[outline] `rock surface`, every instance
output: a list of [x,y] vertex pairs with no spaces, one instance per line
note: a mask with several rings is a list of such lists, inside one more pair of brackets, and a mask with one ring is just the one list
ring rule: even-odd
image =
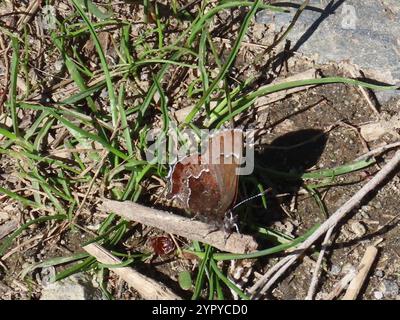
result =
[[399,293],[399,286],[396,282],[395,280],[390,279],[386,279],[382,281],[381,288],[380,288],[385,297],[393,298],[396,297]]
[[[372,0],[359,1],[355,0],[338,0],[334,1],[320,0],[310,0],[309,10],[304,10],[287,37],[291,42],[291,48],[296,51],[312,57],[319,63],[338,62],[348,62],[356,66],[369,77],[392,84],[400,82],[400,41],[398,36],[400,32],[400,2],[395,0],[384,0],[380,1]],[[293,8],[290,13],[275,13],[265,10],[258,12],[256,16],[256,22],[271,25],[276,32],[287,29],[297,8]],[[400,96],[399,92],[392,91],[378,94],[382,99],[386,100],[393,96]]]
[[42,293],[41,300],[102,300],[102,294],[99,289],[94,287],[90,279],[86,276],[82,274],[76,274],[64,279],[47,285],[43,288]]

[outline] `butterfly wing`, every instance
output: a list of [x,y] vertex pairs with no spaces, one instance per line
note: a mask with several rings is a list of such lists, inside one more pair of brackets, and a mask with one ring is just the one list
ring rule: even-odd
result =
[[189,213],[204,221],[219,223],[223,221],[225,214],[233,205],[236,199],[238,186],[238,176],[236,171],[240,163],[242,147],[242,134],[240,130],[225,130],[209,138],[208,147],[203,155],[194,154],[184,158],[173,166],[170,175],[169,198],[175,199],[177,205]]
[[216,165],[215,171],[218,183],[220,187],[221,196],[219,210],[224,215],[234,204],[237,197],[239,177],[238,172],[242,158],[243,135],[241,130],[227,130],[223,131],[218,135],[211,139],[216,139],[219,143],[221,152],[219,155],[219,164]]
[[193,215],[208,215],[214,211],[218,206],[218,203],[221,196],[216,177],[208,164],[201,164],[201,155],[193,155],[183,159],[175,164],[171,171],[168,198],[175,200],[176,204],[189,213]]

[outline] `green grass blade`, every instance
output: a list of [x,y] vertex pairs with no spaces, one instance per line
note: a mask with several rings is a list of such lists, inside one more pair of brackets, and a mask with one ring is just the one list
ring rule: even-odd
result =
[[258,258],[280,252],[288,249],[292,247],[296,246],[301,243],[314,233],[319,226],[319,224],[312,228],[303,235],[288,243],[285,243],[268,249],[262,250],[247,254],[238,254],[222,253],[218,253],[214,254],[212,258],[219,261],[224,260],[248,259]]
[[73,123],[60,116],[53,112],[53,116],[56,118],[67,127],[74,130],[83,136],[99,143],[110,152],[124,160],[128,160],[128,156],[105,141],[100,137],[96,135],[86,131],[73,124]]
[[250,297],[245,294],[222,273],[219,269],[217,265],[213,259],[211,259],[210,264],[213,270],[221,281],[225,283],[225,285],[226,285],[235,292],[238,296],[244,300],[250,300]]
[[210,246],[206,244],[205,253],[199,266],[197,275],[195,283],[195,289],[191,299],[196,300],[200,298],[201,291],[203,287],[204,283],[205,274],[206,268],[209,262],[209,261],[214,249]]
[[24,224],[10,235],[1,242],[0,249],[0,257],[2,257],[6,252],[16,238],[25,230],[30,226],[34,224],[37,224],[52,220],[64,220],[66,219],[66,215],[55,215],[51,216],[46,216],[37,218],[30,221]]
[[97,35],[93,26],[91,22],[79,5],[76,0],[72,0],[73,3],[76,9],[88,27],[100,59],[101,64],[105,77],[105,79],[109,96],[112,121],[114,127],[117,125],[118,113],[116,96],[114,90],[112,79],[104,53],[101,45]]
[[223,66],[219,73],[210,85],[207,91],[203,94],[202,98],[198,101],[186,118],[185,117],[184,123],[189,124],[205,103],[216,88],[219,83],[223,78],[226,74],[228,70],[232,65],[235,59],[240,47],[242,41],[247,31],[248,27],[258,8],[261,0],[256,0],[252,5],[251,9],[247,14],[242,23],[240,28],[238,37],[235,42],[225,64]]
[[[30,266],[25,268],[21,271],[20,276],[23,280],[25,278],[27,274],[33,271],[38,268],[45,268],[49,267],[68,263],[83,259],[89,256],[88,255],[87,253],[80,253],[71,256],[63,257],[52,258],[42,262],[34,264]],[[55,279],[51,279],[51,283],[53,280]]]
[[12,42],[13,52],[11,60],[11,79],[9,97],[10,97],[10,101],[9,105],[13,128],[14,134],[19,137],[19,132],[17,112],[17,104],[16,100],[17,96],[17,81],[18,77],[19,57],[19,43],[18,38],[12,37]]
[[16,193],[9,190],[0,186],[0,193],[4,194],[13,199],[21,203],[25,206],[29,206],[33,208],[41,208],[42,206],[37,204],[36,202],[32,201],[21,196]]
[[56,275],[54,280],[57,281],[61,280],[70,276],[73,274],[80,272],[85,271],[91,268],[93,264],[97,264],[97,262],[95,258],[90,256],[86,258],[83,262],[75,264],[75,265],[62,271]]

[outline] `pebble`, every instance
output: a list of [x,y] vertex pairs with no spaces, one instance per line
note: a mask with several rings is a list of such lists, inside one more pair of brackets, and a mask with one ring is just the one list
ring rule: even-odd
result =
[[364,205],[360,208],[365,212],[373,211],[374,209],[372,206],[368,205]]
[[396,297],[399,293],[399,286],[396,281],[390,279],[386,279],[382,281],[380,288],[384,295],[388,297]]
[[1,211],[0,212],[0,221],[4,220],[4,221],[9,219],[9,217],[8,213]]
[[290,221],[286,221],[284,225],[285,227],[285,231],[288,233],[286,234],[292,235],[292,234],[294,230],[294,226]]
[[357,237],[361,237],[366,234],[367,231],[366,228],[363,224],[358,221],[355,221],[350,224],[350,227],[352,231]]
[[330,271],[331,274],[337,276],[335,275],[339,275],[340,274],[342,269],[341,268],[339,265],[332,265]]
[[60,71],[61,71],[64,65],[64,64],[63,60],[59,60],[55,62],[54,65],[55,71],[59,72]]
[[346,274],[351,272],[355,272],[356,270],[356,269],[352,264],[348,263],[346,263],[342,268],[342,274]]
[[90,279],[85,275],[80,273],[71,276],[65,279],[55,282],[49,284],[43,287],[42,294],[40,300],[102,300],[102,294],[99,289],[94,287]]
[[380,291],[374,291],[374,292],[373,294],[375,299],[377,300],[381,300],[383,297],[384,296],[382,292]]
[[375,274],[375,276],[379,278],[383,278],[385,274],[383,270],[379,269],[377,270],[376,270],[374,274]]
[[100,96],[102,99],[106,99],[108,96],[108,92],[106,88],[105,88],[101,91]]
[[374,208],[378,210],[381,209],[382,209],[382,204],[379,202],[377,202],[374,206]]
[[42,285],[42,286],[46,286],[52,283],[50,282],[55,278],[56,274],[56,271],[54,267],[53,266],[49,266],[51,267],[43,268],[40,272],[40,281]]

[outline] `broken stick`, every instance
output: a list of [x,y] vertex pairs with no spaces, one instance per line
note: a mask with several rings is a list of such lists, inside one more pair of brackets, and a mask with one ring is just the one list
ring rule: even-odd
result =
[[129,221],[134,221],[146,225],[158,228],[166,232],[182,236],[189,239],[199,241],[213,246],[223,251],[241,254],[257,250],[257,243],[251,236],[238,234],[234,232],[226,240],[224,231],[215,229],[212,225],[185,217],[176,215],[168,212],[147,207],[133,202],[127,201],[122,202],[105,199],[100,209],[113,212]]
[[[127,284],[138,292],[141,296],[143,298],[147,300],[181,300],[181,298],[164,285],[144,275],[129,267],[118,267],[114,268],[110,268],[110,270],[120,276]],[[103,247],[95,243],[92,243],[83,247],[84,250],[94,257],[100,262],[104,264],[120,264],[123,262],[114,256]]]
[[338,297],[347,286],[348,288],[349,283],[353,280],[356,275],[356,271],[355,269],[351,269],[334,287],[332,291],[323,299],[326,300],[332,300]]
[[372,246],[368,246],[366,251],[361,261],[358,272],[354,279],[350,283],[348,288],[342,300],[355,300],[359,294],[360,291],[363,285],[371,267],[376,257],[378,251],[376,247]]

